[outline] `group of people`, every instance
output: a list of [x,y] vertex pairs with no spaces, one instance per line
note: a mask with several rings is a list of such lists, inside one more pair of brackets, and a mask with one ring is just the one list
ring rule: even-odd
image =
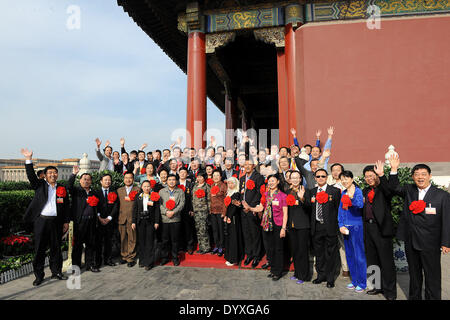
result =
[[[33,284],[38,286],[44,279],[43,264],[46,249],[50,244],[50,266],[52,278],[67,279],[61,272],[62,261],[60,243],[70,220],[74,222],[72,264],[81,267],[81,257],[84,246],[86,271],[98,272],[102,264],[114,266],[111,253],[114,233],[117,229],[120,236],[120,263],[133,267],[137,263],[146,270],[172,261],[175,266],[180,265],[179,252],[223,255],[226,265],[251,265],[255,269],[266,255],[266,262],[260,268],[269,270],[268,277],[275,281],[280,279],[292,261],[295,271],[290,279],[300,284],[311,280],[310,255],[314,256],[317,276],[312,282],[317,285],[324,282],[331,289],[342,266],[342,276],[351,278],[347,288],[358,293],[383,294],[387,300],[396,300],[396,271],[393,255],[394,224],[391,212],[391,197],[397,195],[404,197],[404,208],[398,228],[397,238],[404,241],[409,266],[410,282],[409,299],[422,299],[422,272],[425,273],[425,299],[441,299],[441,273],[440,254],[450,252],[450,210],[448,193],[431,185],[431,170],[426,164],[418,164],[412,170],[413,185],[400,186],[397,171],[400,161],[398,155],[390,158],[391,173],[387,179],[381,160],[365,167],[363,172],[367,187],[361,190],[354,181],[353,174],[338,163],[328,166],[334,129],[330,127],[323,152],[320,146],[320,130],[315,145],[299,146],[293,128],[294,145],[288,147],[272,145],[270,149],[257,149],[250,138],[244,135],[241,144],[235,149],[216,148],[214,138],[206,149],[184,148],[173,145],[168,149],[145,153],[146,144],[128,154],[125,149],[125,139],[121,139],[121,154],[113,150],[108,141],[100,151],[101,141],[96,139],[101,175],[101,190],[92,190],[92,176],[88,173],[81,174],[78,187],[74,183],[79,170],[76,165],[66,187],[57,184],[57,167],[45,168],[43,181],[37,178],[31,161],[32,152],[22,148],[28,177],[36,193],[25,215],[26,220],[34,223],[36,256],[33,263],[36,279]],[[366,291],[368,266],[377,266],[381,272],[381,286]],[[111,189],[112,176],[108,171],[123,173],[124,186],[116,190]]]

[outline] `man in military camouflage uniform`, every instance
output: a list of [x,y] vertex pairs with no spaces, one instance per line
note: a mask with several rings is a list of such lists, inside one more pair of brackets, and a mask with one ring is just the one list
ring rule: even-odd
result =
[[[210,186],[205,182],[206,178],[206,172],[201,172],[197,174],[197,182],[194,186],[192,190],[192,206],[194,213],[195,227],[196,227],[198,243],[199,243],[199,249],[198,253],[204,254],[210,251],[210,244],[209,235],[207,227],[207,219],[209,214],[210,196]],[[198,197],[197,191],[202,190],[206,193],[203,197]]]

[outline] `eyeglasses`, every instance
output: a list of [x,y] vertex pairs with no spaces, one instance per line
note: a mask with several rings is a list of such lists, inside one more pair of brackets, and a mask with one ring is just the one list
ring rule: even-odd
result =
[[319,175],[314,177],[318,178],[327,178],[327,176],[325,175]]

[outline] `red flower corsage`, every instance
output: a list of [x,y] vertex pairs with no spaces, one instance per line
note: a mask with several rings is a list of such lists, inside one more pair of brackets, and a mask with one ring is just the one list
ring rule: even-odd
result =
[[409,208],[412,212],[413,214],[417,214],[422,212],[424,211],[426,207],[426,203],[422,200],[417,200],[419,201],[414,201],[410,204]]

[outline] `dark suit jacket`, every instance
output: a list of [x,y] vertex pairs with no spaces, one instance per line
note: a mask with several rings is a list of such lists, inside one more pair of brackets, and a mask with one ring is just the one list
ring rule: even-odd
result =
[[[34,222],[40,215],[44,207],[48,200],[48,183],[44,180],[39,180],[36,175],[32,163],[30,164],[25,164],[26,173],[31,186],[35,192],[34,196],[25,213],[24,218],[23,218],[25,222]],[[56,205],[57,211],[57,219],[59,224],[68,223],[70,220],[70,206],[68,194],[63,200],[63,203],[58,203],[58,201]],[[62,185],[56,185],[57,188]]]
[[71,214],[71,219],[76,223],[80,223],[85,209],[92,210],[91,214],[92,213],[96,219],[97,217],[97,209],[98,205],[95,207],[91,207],[87,202],[88,197],[93,196],[100,198],[100,196],[96,191],[90,190],[88,194],[83,188],[74,186],[75,178],[76,180],[76,175],[72,174],[68,182],[68,189],[72,199]]
[[[156,223],[156,224],[160,224],[161,222],[160,203],[159,201],[155,201],[154,203],[153,201],[153,206],[147,206],[148,213],[150,222],[152,225]],[[132,223],[139,224],[141,220],[139,219],[140,215],[144,213],[143,202],[143,198],[140,198],[141,194],[141,193],[135,197],[135,204],[133,209],[132,218]]]
[[186,180],[185,193],[185,204],[182,213],[189,213],[189,211],[193,211],[192,202],[192,190],[194,186],[194,183],[189,179]]
[[397,238],[406,241],[411,241],[413,246],[417,250],[438,250],[441,246],[450,247],[450,194],[443,190],[437,188],[431,185],[424,198],[427,207],[431,206],[436,209],[436,214],[426,214],[425,211],[414,215],[409,209],[410,204],[414,201],[418,200],[418,187],[414,184],[409,184],[402,186],[399,185],[398,175],[390,175],[389,180],[389,187],[394,193],[404,198],[404,204],[403,211],[400,217],[399,226],[397,232]]
[[305,178],[307,185],[307,189],[313,189],[316,183],[314,175],[315,174],[311,171],[307,170],[304,166],[308,161],[305,160],[300,158],[298,156],[294,158],[298,169],[301,173],[304,178]]
[[[284,192],[288,195],[293,195],[298,202],[298,205],[288,206],[288,216],[287,227],[290,229],[310,229],[310,215],[308,206],[304,203],[302,203],[298,197],[297,193],[293,189],[289,189]],[[305,200],[306,203],[306,197]]]
[[101,218],[106,218],[110,215],[112,217],[112,221],[116,221],[118,217],[119,207],[119,199],[117,193],[110,189],[108,195],[112,193],[114,193],[117,195],[117,199],[111,204],[105,197],[102,189],[101,189],[98,194],[99,194],[99,201],[98,208],[97,208]]
[[[116,165],[114,165],[114,171],[118,173],[123,174],[123,162],[121,161]],[[128,162],[126,166],[128,172],[133,172],[134,168],[133,163],[129,162]]]
[[[388,179],[383,175],[380,179],[380,184],[374,190],[375,194],[373,199],[372,208],[373,214],[382,236],[387,237],[394,237],[394,225],[391,213],[391,200],[393,195],[388,186]],[[371,188],[367,187],[363,190],[363,195],[365,200],[363,210],[363,221],[367,220],[366,219],[366,207],[369,202],[367,195]]]
[[[252,174],[250,176],[249,180],[253,180],[255,184],[255,188],[251,190],[249,189],[245,189],[245,188],[246,180],[246,175],[242,176],[240,180],[240,187],[239,191],[241,195],[242,200],[246,201],[250,207],[254,207],[260,204],[261,195],[260,190],[261,186],[264,184],[265,180],[263,176],[259,174],[256,170],[253,170]],[[246,194],[243,193],[244,189]]]
[[[236,177],[239,181],[239,173],[236,169],[235,171],[232,167],[232,175],[236,175]],[[222,173],[222,181],[225,181],[227,178],[226,174],[226,170],[223,170]]]
[[[337,235],[338,229],[338,208],[339,210],[341,192],[340,189],[327,185],[326,192],[329,196],[329,200],[324,204],[322,206],[323,219],[327,229],[328,236],[333,236]],[[305,193],[305,205],[310,208],[311,226],[311,234],[315,234],[316,216],[316,208],[317,200],[311,204],[311,198],[316,195],[318,188],[316,187],[312,189],[308,189]]]

